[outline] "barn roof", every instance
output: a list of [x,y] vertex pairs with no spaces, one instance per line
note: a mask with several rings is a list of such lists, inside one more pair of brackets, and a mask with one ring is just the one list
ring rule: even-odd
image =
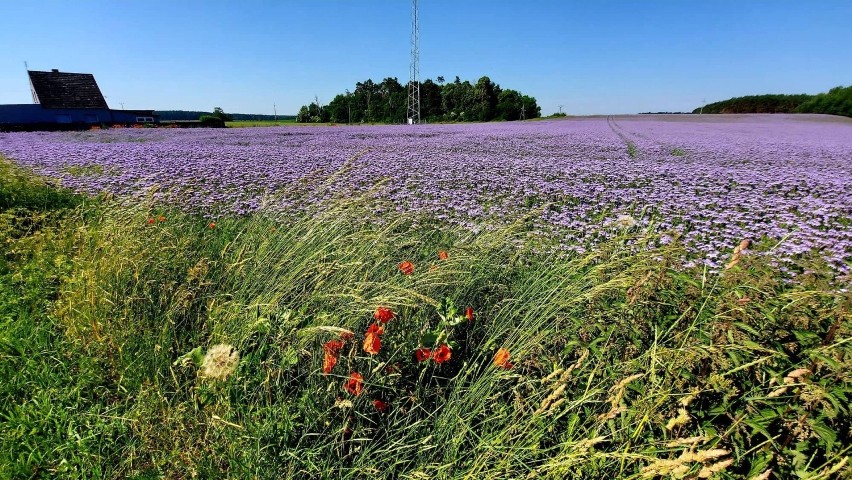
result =
[[109,108],[92,74],[72,73],[61,72],[54,70],[49,72],[37,71],[28,71],[33,91],[39,104],[46,108]]

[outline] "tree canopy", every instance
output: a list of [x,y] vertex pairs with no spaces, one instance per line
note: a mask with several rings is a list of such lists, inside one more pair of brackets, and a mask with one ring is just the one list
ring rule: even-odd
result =
[[[439,76],[436,81],[428,79],[420,83],[421,120],[429,122],[444,121],[474,121],[513,120],[540,117],[541,111],[535,98],[511,89],[504,89],[485,75],[475,83],[463,81],[456,75],[454,82],[445,82],[444,77]],[[326,105],[321,105],[318,101],[302,106],[297,116],[298,122],[381,123],[405,123],[407,110],[407,86],[400,84],[396,77],[388,77],[377,84],[370,79],[356,83],[354,90],[337,95]]]
[[852,86],[846,87],[838,86],[825,93],[814,95],[801,94],[793,95],[772,94],[737,97],[722,101],[709,104],[695,109],[692,113],[816,113],[847,116],[852,117]]

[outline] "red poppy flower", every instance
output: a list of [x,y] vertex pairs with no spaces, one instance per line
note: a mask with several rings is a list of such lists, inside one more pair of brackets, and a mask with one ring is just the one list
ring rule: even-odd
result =
[[447,344],[441,344],[433,353],[433,358],[436,363],[440,364],[450,360],[452,354],[452,350],[450,348]]
[[147,219],[147,224],[151,225],[155,223],[155,219],[152,217],[151,217]]
[[387,410],[388,406],[389,405],[385,402],[379,399],[373,399],[373,404],[377,411],[381,412],[379,413],[383,413]]
[[158,221],[161,222],[163,222],[167,219],[162,215],[158,217]]
[[377,354],[379,351],[381,346],[380,339],[380,335],[384,333],[382,326],[374,322],[367,330],[363,344],[364,351],[372,355]]
[[432,351],[428,348],[418,348],[415,352],[415,357],[418,362],[422,362],[427,360],[432,357]]
[[382,323],[386,323],[394,318],[395,314],[391,309],[384,307],[379,306],[374,313],[374,318]]
[[399,264],[399,270],[405,275],[409,275],[413,273],[414,271],[414,265],[412,262],[408,261],[404,261]]
[[508,350],[504,348],[500,348],[495,355],[493,361],[494,365],[501,368],[508,369],[512,369],[513,365],[510,361],[509,363],[510,354]]
[[473,321],[474,317],[472,307],[467,307],[465,315],[468,321]]
[[441,249],[438,253],[438,257],[440,260],[444,260],[448,259],[448,254],[446,251],[442,250]]
[[211,222],[208,224],[208,228],[211,229],[212,229],[216,228],[216,224],[215,222]]
[[355,337],[354,333],[347,331],[340,334],[340,339],[345,342],[351,340]]
[[349,393],[355,396],[359,396],[362,392],[363,388],[363,379],[362,375],[356,372],[352,372],[347,380],[343,383],[343,389]]
[[323,373],[326,374],[330,373],[333,368],[337,363],[339,354],[343,346],[343,341],[339,340],[332,340],[323,344],[324,355],[323,368]]

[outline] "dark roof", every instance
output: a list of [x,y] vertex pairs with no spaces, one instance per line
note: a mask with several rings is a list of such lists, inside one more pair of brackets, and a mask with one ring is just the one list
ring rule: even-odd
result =
[[92,74],[70,73],[60,72],[55,70],[50,72],[28,71],[32,86],[39,103],[45,108],[109,108]]

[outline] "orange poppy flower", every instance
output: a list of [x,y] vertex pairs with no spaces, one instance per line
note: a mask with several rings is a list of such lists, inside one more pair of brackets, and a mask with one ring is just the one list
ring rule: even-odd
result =
[[374,313],[374,318],[382,323],[386,323],[394,318],[395,314],[391,309],[384,307],[379,306]]
[[355,337],[354,333],[347,331],[340,334],[340,339],[345,342],[351,340]]
[[151,217],[147,219],[147,224],[151,225],[155,223],[155,219],[152,217]]
[[343,383],[343,389],[354,396],[358,396],[362,393],[363,389],[363,379],[362,375],[356,372],[352,372],[347,380]]
[[399,270],[405,275],[409,275],[413,273],[414,271],[414,265],[412,262],[408,261],[404,261],[399,264]]
[[163,222],[167,219],[162,215],[158,217],[158,221],[161,222]]
[[381,348],[380,335],[384,333],[382,326],[374,322],[367,330],[363,344],[364,351],[372,355],[377,354]]
[[501,368],[508,369],[512,369],[513,365],[510,361],[509,363],[510,354],[508,350],[504,348],[500,348],[495,355],[493,361],[494,365]]
[[448,254],[446,251],[442,250],[441,249],[438,253],[438,257],[440,260],[444,260],[448,259]]
[[418,362],[422,362],[427,360],[432,357],[432,351],[428,348],[418,348],[415,352],[415,357]]
[[373,404],[377,411],[381,412],[379,413],[383,413],[387,410],[388,406],[389,405],[385,402],[379,399],[373,399]]
[[452,355],[452,351],[450,347],[446,344],[441,344],[433,353],[433,358],[436,363],[440,364],[450,360]]
[[339,354],[343,346],[343,341],[339,340],[332,340],[323,344],[324,355],[323,368],[323,373],[326,374],[330,373],[333,368],[337,363]]
[[467,307],[465,315],[468,321],[473,321],[474,318],[473,313],[472,307]]
[[208,224],[208,228],[210,229],[212,229],[216,228],[216,222],[211,222]]

